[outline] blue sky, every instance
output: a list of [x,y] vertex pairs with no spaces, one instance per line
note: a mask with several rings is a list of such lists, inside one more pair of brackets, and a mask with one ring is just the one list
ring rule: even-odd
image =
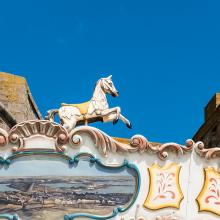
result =
[[60,1],[53,0],[41,1],[0,1],[0,70],[24,76],[27,79],[33,95],[43,115],[49,109],[59,107],[60,102],[75,103],[86,101],[91,97],[95,82],[101,77],[112,74],[116,86],[120,92],[120,98],[109,98],[110,105],[115,106],[119,105],[122,109],[122,113],[132,121],[133,129],[129,130],[121,123],[116,126],[109,124],[96,124],[100,128],[114,136],[130,137],[137,133],[144,134],[150,141],[165,142],[172,141],[183,143],[187,138],[191,138],[203,121],[203,108],[214,93],[220,91],[220,27],[220,5],[219,1],[188,0],[170,1],[159,0],[151,1],[146,0],[142,1],[117,0],[105,1],[83,1],[66,0]]
[[[97,165],[92,165],[87,161],[82,161],[84,160],[79,161],[78,165],[76,166],[69,167],[68,162],[63,162],[57,159],[50,160],[49,162],[45,160],[41,159],[39,163],[39,158],[31,159],[22,158],[22,160],[18,159],[8,167],[1,167],[0,170],[0,177],[3,176],[20,176],[21,174],[25,176],[57,176],[94,176],[94,175],[101,176],[123,176],[134,177],[136,173],[132,173],[133,170],[124,169],[114,170],[104,169]],[[56,169],[53,168],[56,167]]]

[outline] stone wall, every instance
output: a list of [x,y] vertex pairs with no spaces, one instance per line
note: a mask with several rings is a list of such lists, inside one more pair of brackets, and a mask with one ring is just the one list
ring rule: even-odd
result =
[[[2,72],[0,72],[0,102],[4,108],[5,111],[9,113],[12,118],[18,123],[27,120],[36,119],[40,119],[41,115],[35,103],[31,94],[27,83],[24,77],[22,77],[15,75]],[[8,123],[7,118],[3,117],[5,116],[5,112],[0,112],[0,127],[3,128],[10,129],[8,128],[12,126]]]
[[203,141],[205,145],[207,148],[220,147],[220,93],[216,93],[209,102],[205,108],[205,121],[195,134],[193,138],[194,141]]

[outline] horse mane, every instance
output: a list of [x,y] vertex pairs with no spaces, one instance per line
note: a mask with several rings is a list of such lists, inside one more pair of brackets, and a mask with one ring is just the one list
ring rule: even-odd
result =
[[101,80],[100,78],[96,83],[93,90],[94,91],[97,85]]

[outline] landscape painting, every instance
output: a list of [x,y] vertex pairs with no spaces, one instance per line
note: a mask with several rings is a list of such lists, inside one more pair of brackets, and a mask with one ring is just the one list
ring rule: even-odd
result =
[[[46,161],[21,161],[13,164],[7,169],[0,169],[0,213],[17,214],[21,219],[44,220],[61,220],[65,214],[76,213],[88,213],[96,215],[107,215],[111,213],[115,207],[119,206],[124,207],[130,203],[135,192],[136,186],[135,175],[125,169],[115,170],[101,169],[96,165],[92,166],[86,161],[80,161],[78,167],[68,167],[65,163],[57,161],[50,161],[50,163]],[[18,173],[19,167],[21,171]]]

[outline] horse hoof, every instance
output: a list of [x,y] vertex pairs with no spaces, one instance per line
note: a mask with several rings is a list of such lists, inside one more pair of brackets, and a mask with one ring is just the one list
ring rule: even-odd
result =
[[117,124],[117,123],[119,119],[118,118],[113,121],[113,125]]
[[132,128],[132,124],[130,123],[125,125],[130,129]]

